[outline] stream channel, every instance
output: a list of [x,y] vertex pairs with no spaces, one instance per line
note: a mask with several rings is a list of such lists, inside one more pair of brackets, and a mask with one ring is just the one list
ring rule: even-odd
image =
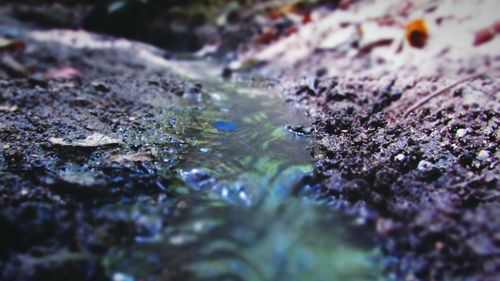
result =
[[[209,74],[201,73],[200,69],[211,68],[201,63],[180,63],[172,68],[177,74],[202,83],[202,93],[182,98],[181,105],[173,106],[170,111],[173,128],[169,133],[187,140],[178,175],[182,182],[175,188],[180,195],[172,209],[171,202],[166,201],[168,208],[161,206],[143,206],[149,210],[150,216],[141,215],[138,219],[151,228],[164,229],[152,237],[136,237],[136,246],[130,249],[118,249],[108,256],[108,267],[113,270],[115,280],[143,280],[152,274],[162,280],[384,280],[372,231],[350,216],[306,195],[314,186],[306,186],[301,179],[313,170],[313,160],[308,149],[314,137],[297,135],[287,129],[287,125],[309,126],[312,120],[302,111],[284,103],[277,90],[263,83],[228,82]],[[162,228],[160,218],[163,214],[169,216],[167,228]]]

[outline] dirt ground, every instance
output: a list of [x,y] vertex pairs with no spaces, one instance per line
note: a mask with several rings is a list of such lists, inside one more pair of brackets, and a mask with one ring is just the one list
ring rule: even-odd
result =
[[[339,206],[367,206],[376,213],[370,215],[381,238],[387,254],[395,258],[388,268],[403,280],[497,280],[500,276],[500,228],[499,173],[498,160],[500,92],[498,37],[479,45],[473,44],[478,37],[478,30],[495,22],[495,17],[486,10],[491,5],[496,5],[493,1],[459,2],[452,8],[446,8],[450,1],[423,1],[422,6],[398,3],[392,5],[387,1],[390,9],[377,12],[361,5],[324,19],[330,23],[306,28],[326,31],[338,22],[341,34],[349,33],[349,22],[362,22],[363,34],[357,40],[359,47],[341,41],[337,41],[326,49],[305,54],[300,48],[293,49],[300,57],[290,61],[290,52],[280,53],[279,49],[291,48],[294,41],[315,46],[317,51],[324,43],[310,36],[316,33],[305,31],[271,46],[249,53],[259,58],[277,55],[275,68],[271,65],[264,67],[264,72],[300,76],[307,72],[315,74],[316,78],[304,80],[285,92],[291,102],[303,104],[316,118],[315,127],[317,139],[314,153],[317,160],[315,175],[322,188],[321,197],[330,199]],[[428,43],[423,49],[416,49],[396,38],[404,33],[404,28],[381,22],[380,18],[407,22],[421,14],[432,27]],[[440,19],[447,18],[449,22],[443,24]],[[376,0],[371,7],[378,8]],[[376,27],[383,31],[375,32]]]
[[[321,187],[321,197],[342,208],[367,209],[366,217],[377,231],[384,254],[388,257],[387,272],[398,280],[498,280],[500,276],[500,210],[499,171],[500,115],[498,38],[477,49],[466,47],[466,53],[442,52],[447,46],[434,43],[429,56],[420,55],[407,45],[399,55],[383,52],[383,48],[360,56],[358,51],[367,49],[330,45],[311,48],[312,52],[292,59],[277,54],[296,40],[315,45],[299,31],[296,35],[281,40],[270,46],[250,46],[241,57],[241,62],[250,59],[266,61],[265,67],[255,71],[263,76],[276,75],[283,80],[284,95],[291,103],[303,105],[315,118],[315,171],[311,181]],[[86,49],[71,48],[35,40],[27,35],[32,26],[4,16],[0,21],[0,35],[14,34],[27,45],[25,52],[10,55],[31,73],[25,75],[11,64],[0,69],[0,207],[0,275],[2,280],[48,280],[70,278],[74,280],[108,280],[99,259],[112,245],[129,245],[137,233],[146,232],[136,221],[123,219],[104,210],[107,205],[139,200],[166,200],[174,195],[168,187],[173,178],[159,171],[174,170],[183,141],[159,132],[174,125],[165,120],[161,105],[173,103],[181,95],[198,91],[198,86],[178,79],[138,59],[135,51],[120,48]],[[86,147],[74,143],[93,133],[103,134],[109,142]],[[441,92],[424,105],[416,106],[427,97],[461,80],[460,84]],[[394,56],[406,63],[397,69],[391,61]],[[395,38],[387,48],[392,52],[400,46]],[[296,83],[307,72],[307,79]]]
[[[315,174],[322,187],[321,197],[330,199],[341,206],[367,206],[376,213],[371,215],[377,231],[381,236],[386,253],[397,258],[389,267],[411,280],[497,280],[499,272],[499,222],[498,157],[497,147],[499,140],[498,79],[478,78],[450,92],[447,96],[433,101],[436,105],[423,107],[405,117],[404,113],[410,101],[401,99],[402,90],[391,87],[391,81],[384,87],[373,90],[380,85],[380,81],[330,79],[320,82],[314,90],[301,88],[296,90],[293,99],[315,108],[319,111],[315,127],[317,134],[315,153],[317,160]],[[440,82],[421,81],[429,87]],[[413,273],[406,276],[408,270]]]
[[[2,15],[1,34],[13,33],[27,45],[24,52],[8,54],[31,73],[26,77],[4,64],[0,71],[0,136],[1,142],[0,167],[0,280],[109,280],[109,275],[104,271],[100,258],[111,247],[131,244],[139,233],[147,234],[148,229],[117,211],[109,211],[107,207],[131,202],[168,200],[171,196],[169,171],[175,168],[183,141],[165,133],[166,128],[174,127],[164,115],[164,108],[186,92],[199,91],[199,86],[185,82],[139,60],[135,51],[112,47],[100,49],[66,47],[55,43],[37,41],[28,35],[31,27]],[[97,143],[72,144],[98,132]]]

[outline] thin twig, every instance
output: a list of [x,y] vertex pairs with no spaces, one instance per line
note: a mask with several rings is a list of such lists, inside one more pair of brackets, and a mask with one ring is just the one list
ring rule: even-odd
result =
[[475,74],[464,78],[454,83],[444,87],[444,88],[439,89],[421,101],[409,108],[404,115],[404,117],[406,117],[411,113],[432,99],[440,95],[445,93],[449,90],[464,82],[480,77],[486,74],[485,72],[480,72],[482,73]]

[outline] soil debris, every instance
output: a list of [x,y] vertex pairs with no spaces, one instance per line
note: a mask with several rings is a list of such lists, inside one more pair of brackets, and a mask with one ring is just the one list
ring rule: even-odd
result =
[[110,157],[109,160],[111,162],[115,162],[121,164],[133,162],[145,162],[152,161],[157,158],[157,153],[153,152],[141,152],[139,153],[130,154],[122,155],[118,155]]
[[49,138],[49,142],[55,145],[65,146],[80,147],[95,147],[112,145],[123,144],[122,140],[115,138],[110,137],[99,133],[95,133],[83,139],[70,142],[68,142],[61,138],[57,138],[53,137]]

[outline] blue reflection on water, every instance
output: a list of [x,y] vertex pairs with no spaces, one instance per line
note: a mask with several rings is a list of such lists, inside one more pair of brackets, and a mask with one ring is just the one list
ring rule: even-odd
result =
[[237,130],[238,126],[235,122],[227,121],[216,121],[215,123],[215,127],[220,131],[229,132],[233,132]]

